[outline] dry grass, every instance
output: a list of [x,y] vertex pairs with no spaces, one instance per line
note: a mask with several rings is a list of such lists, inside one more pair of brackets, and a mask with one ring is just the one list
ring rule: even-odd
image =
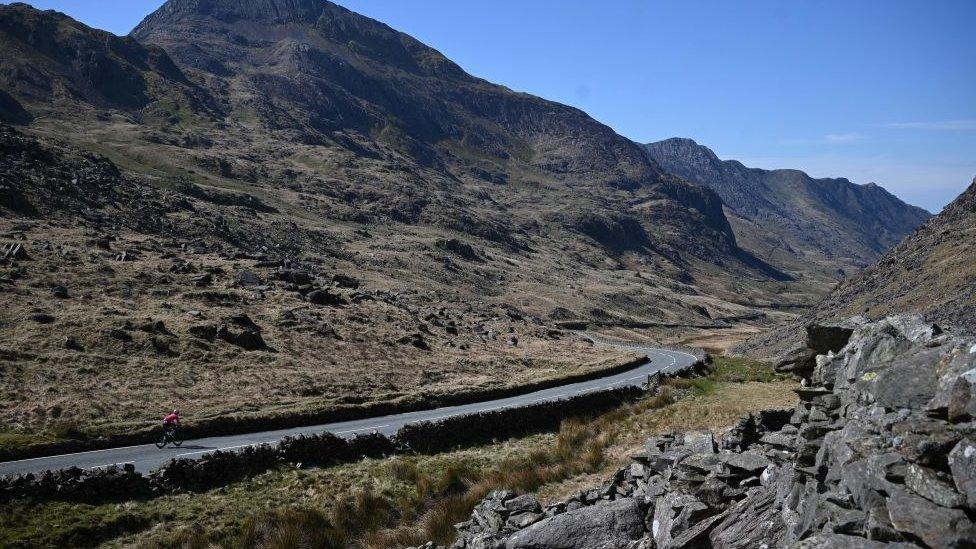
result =
[[[405,292],[392,302],[377,299],[352,302],[353,290],[341,290],[351,304],[343,307],[318,307],[303,301],[299,294],[275,287],[262,290],[234,285],[235,273],[246,268],[268,281],[272,268],[256,266],[254,260],[230,260],[206,254],[190,257],[195,273],[171,272],[170,249],[138,234],[119,237],[111,252],[95,249],[87,232],[77,228],[44,226],[29,230],[31,259],[13,267],[0,267],[0,277],[16,273],[14,286],[0,286],[4,306],[0,311],[0,408],[6,422],[0,427],[0,445],[17,446],[39,441],[98,434],[136,431],[155,425],[161,413],[179,406],[191,423],[219,417],[284,415],[390,402],[435,401],[442,395],[502,388],[604,370],[631,358],[628,354],[593,346],[575,335],[551,336],[550,328],[530,317],[512,318],[497,304],[470,302],[440,294]],[[220,323],[238,313],[246,313],[260,328],[272,351],[246,351],[221,341],[209,342],[189,335],[191,325]],[[197,289],[190,280],[209,270],[215,271],[213,286]],[[362,290],[382,293],[392,288],[366,275]],[[419,349],[402,338],[420,333],[431,349]],[[113,259],[120,250],[139,250],[135,260],[120,262]],[[30,320],[39,312],[54,317],[50,325]],[[68,298],[52,297],[53,287],[66,286]],[[340,337],[320,334],[319,325],[329,325]],[[509,332],[518,335],[518,345],[509,345]],[[66,348],[66,338],[73,338],[79,349]],[[326,275],[345,271],[341,267],[325,270]],[[160,321],[166,332],[150,327]],[[51,249],[40,248],[39,241],[52,244]],[[9,224],[0,219],[0,234]],[[452,323],[458,334],[447,331]]]

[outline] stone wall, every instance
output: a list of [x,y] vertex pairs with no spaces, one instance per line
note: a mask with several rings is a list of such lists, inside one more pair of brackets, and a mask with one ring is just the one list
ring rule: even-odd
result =
[[565,400],[541,402],[515,408],[508,408],[411,424],[400,429],[395,437],[396,445],[403,451],[422,453],[433,453],[451,450],[455,448],[557,429],[562,421],[570,417],[595,415],[634,400],[643,394],[643,390],[636,387],[626,387],[604,391],[582,394]]
[[[479,505],[468,522],[461,523],[455,548],[558,549],[745,548],[976,547],[976,338],[949,335],[918,317],[898,316],[872,323],[860,320],[836,330],[820,326],[809,331],[811,344],[824,344],[797,390],[800,400],[794,411],[773,411],[747,417],[718,438],[704,431],[648,439],[644,450],[602,485],[545,508],[531,497],[496,491]],[[847,332],[839,346],[834,338]]]
[[330,433],[283,438],[278,444],[248,447],[232,452],[215,451],[194,459],[175,459],[144,476],[129,468],[114,467],[90,470],[75,469],[0,478],[0,503],[27,498],[38,500],[57,499],[76,501],[115,501],[168,493],[195,492],[223,486],[287,463],[305,466],[325,466],[371,457],[377,458],[400,453],[433,452],[555,429],[563,419],[600,413],[641,396],[642,390],[634,386],[584,394],[561,400],[538,403],[523,407],[509,408],[407,425],[391,438],[377,433],[361,434],[347,440]]
[[[385,402],[366,405],[353,405],[315,412],[290,413],[285,415],[252,417],[228,416],[211,418],[204,422],[185,426],[184,435],[188,438],[200,438],[284,429],[405,413],[438,407],[461,405],[510,397],[558,386],[597,379],[628,371],[646,363],[647,358],[625,358],[605,368],[564,377],[544,380],[513,387],[470,390],[423,400]],[[8,461],[153,443],[160,434],[155,429],[144,432],[100,437],[86,440],[73,440],[40,444],[18,449],[0,450],[0,461]]]

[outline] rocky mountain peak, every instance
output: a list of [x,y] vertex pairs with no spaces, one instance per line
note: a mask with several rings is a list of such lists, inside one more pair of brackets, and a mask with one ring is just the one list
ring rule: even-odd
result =
[[139,27],[147,24],[175,23],[188,19],[194,19],[202,16],[209,17],[228,23],[240,20],[268,23],[313,22],[329,7],[338,9],[336,6],[323,0],[169,0]]
[[684,158],[693,163],[720,163],[721,161],[715,153],[709,148],[698,143],[692,139],[688,138],[675,137],[647,145],[648,150],[652,148],[656,150],[657,154],[651,156],[679,157]]

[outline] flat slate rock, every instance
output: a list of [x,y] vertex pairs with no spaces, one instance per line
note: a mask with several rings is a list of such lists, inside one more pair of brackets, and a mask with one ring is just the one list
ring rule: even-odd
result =
[[731,467],[751,473],[756,473],[765,470],[771,463],[769,459],[759,452],[750,450],[745,452],[724,454],[720,456],[721,460]]
[[644,538],[643,514],[636,501],[628,498],[599,504],[567,512],[544,520],[514,534],[508,539],[504,547],[508,549],[628,549],[634,541]]

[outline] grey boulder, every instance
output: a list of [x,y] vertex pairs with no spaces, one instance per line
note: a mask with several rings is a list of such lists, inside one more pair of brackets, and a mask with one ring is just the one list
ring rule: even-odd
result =
[[958,491],[966,497],[969,509],[976,510],[976,443],[967,438],[958,443],[949,454],[948,459],[954,483]]
[[644,536],[643,514],[635,499],[628,498],[599,504],[571,511],[546,519],[512,535],[505,544],[505,549],[625,549]]

